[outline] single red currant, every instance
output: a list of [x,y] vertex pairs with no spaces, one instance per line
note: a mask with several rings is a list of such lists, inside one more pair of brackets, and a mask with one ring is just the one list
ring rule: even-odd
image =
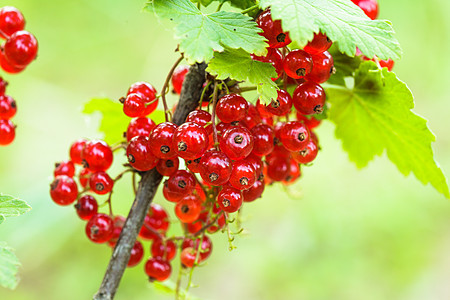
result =
[[250,129],[259,124],[262,123],[262,119],[257,109],[254,105],[250,104],[249,107],[248,112],[244,118],[240,122],[241,125],[242,123],[242,126],[246,127],[249,129]]
[[172,270],[171,266],[169,262],[160,258],[149,258],[145,265],[145,271],[147,275],[148,275],[151,282],[156,280],[161,282],[166,280],[170,277]]
[[240,190],[237,189],[232,187],[231,187],[226,186],[222,188],[217,197],[217,202],[221,209],[226,212],[231,213],[236,212],[241,207],[243,202],[243,198]]
[[146,107],[145,108],[141,116],[146,116],[153,112],[157,107],[158,103],[158,98],[156,98],[156,94],[157,92],[155,88],[150,84],[145,82],[137,82],[133,84],[132,84],[128,91],[127,96],[133,93],[136,93],[141,95]]
[[203,180],[207,183],[216,186],[220,186],[226,183],[229,179],[231,175],[232,168],[231,161],[225,154],[216,150],[210,150],[205,153],[201,159],[200,164],[200,174]]
[[78,190],[76,182],[71,178],[65,175],[61,175],[56,177],[50,186],[50,195],[52,199],[56,204],[64,206],[72,204],[77,198],[78,194]]
[[270,112],[272,114],[277,116],[281,116],[285,115],[289,113],[292,107],[292,98],[288,92],[284,90],[280,89],[282,90],[278,90],[278,95],[277,99],[272,99],[271,103],[266,105],[266,111]]
[[179,157],[186,159],[195,159],[201,157],[207,149],[209,142],[209,138],[207,133],[205,129],[201,126],[195,123],[187,122],[178,127],[174,133],[173,138],[173,143],[175,147],[175,151]]
[[111,149],[107,143],[101,140],[94,140],[87,143],[82,153],[83,163],[84,167],[90,168],[89,169],[94,172],[105,171],[112,165],[113,159],[113,154]]
[[180,260],[184,268],[191,268],[194,266],[196,258],[197,258],[197,254],[196,249],[195,251],[193,247],[187,247],[183,249],[180,255]]
[[6,95],[2,95],[1,97],[0,95],[0,119],[7,120],[8,120],[15,116],[17,110],[17,106],[15,100],[11,97]]
[[171,80],[173,87],[173,89],[176,94],[180,94],[181,92],[183,82],[186,75],[189,70],[189,66],[183,65],[179,65],[174,71]]
[[195,110],[190,113],[189,114],[186,119],[186,122],[192,122],[204,127],[208,134],[209,135],[211,134],[213,130],[212,125],[212,118],[211,114],[204,110]]
[[319,85],[313,82],[307,81],[296,88],[293,94],[293,104],[297,111],[305,115],[315,114],[319,114],[323,112],[326,96],[324,89]]
[[200,258],[200,262],[203,261],[209,257],[212,251],[212,242],[210,238],[206,235],[204,235],[202,239],[198,238],[195,239],[195,241],[191,239],[186,238],[183,242],[181,248],[184,249],[190,247],[192,247],[196,251],[199,247],[200,240],[201,240],[200,251],[200,255],[199,253]]
[[177,153],[175,151],[176,144],[174,144],[173,137],[177,127],[174,123],[168,122],[164,122],[157,125],[153,130],[150,135],[150,141],[152,146],[151,149],[152,153],[157,157],[161,159],[167,159],[176,157]]
[[97,213],[98,209],[98,204],[96,200],[93,196],[89,195],[85,195],[78,199],[78,200],[76,204],[74,205],[78,216],[83,220],[88,220]]
[[75,167],[72,161],[68,160],[69,161],[63,161],[55,164],[54,176],[63,175],[65,175],[69,177],[73,177],[75,173]]
[[291,43],[288,32],[283,32],[280,20],[272,21],[271,13],[270,9],[266,9],[265,11],[260,14],[256,20],[258,27],[262,29],[264,33],[258,33],[265,37],[268,41],[269,46],[272,48],[280,48],[286,46]]
[[130,257],[128,262],[127,267],[132,267],[137,265],[138,264],[139,264],[143,257],[144,253],[144,251],[142,243],[139,241],[135,241],[135,243],[131,251]]
[[112,238],[113,234],[114,223],[110,216],[102,213],[98,213],[91,217],[91,218],[87,223],[85,229],[86,234],[89,239],[95,243],[104,243],[108,241],[108,240]]
[[119,216],[115,216],[113,220],[114,224],[113,233],[112,237],[108,240],[108,245],[112,248],[114,248],[119,238],[126,220],[125,217],[118,215]]
[[313,129],[320,125],[321,122],[322,121],[317,119],[313,116],[307,116],[300,114],[302,113],[297,112],[296,117],[297,115],[297,120],[303,122],[309,129]]
[[288,76],[292,78],[297,79],[303,78],[311,72],[313,67],[313,63],[312,58],[310,54],[302,50],[294,50],[289,53],[285,57],[283,62],[283,66],[284,70]]
[[281,181],[286,180],[290,174],[290,161],[291,161],[290,157],[276,156],[275,156],[268,161],[267,171],[267,175],[271,180],[276,181]]
[[297,181],[297,180],[301,175],[301,171],[299,163],[297,162],[293,159],[290,160],[289,171],[289,175],[284,179],[282,183],[285,185],[289,185],[292,184]]
[[97,172],[90,175],[89,180],[89,186],[92,191],[97,194],[101,195],[109,193],[112,189],[114,185],[114,182],[109,175],[105,172]]
[[292,154],[293,159],[299,163],[305,164],[310,163],[316,158],[319,150],[319,148],[315,139],[311,138],[306,147],[300,150],[293,153]]
[[284,147],[290,151],[298,151],[304,148],[307,144],[310,138],[310,134],[309,130],[304,123],[297,121],[286,122],[280,131],[280,140]]
[[133,137],[138,136],[144,136],[149,137],[151,132],[156,126],[156,124],[149,118],[144,117],[140,117],[131,120],[128,126],[126,134],[127,141],[130,141]]
[[32,62],[35,58],[37,54],[38,46],[36,38],[30,33],[22,30],[23,31],[18,31],[11,35],[6,41],[4,45],[4,54],[7,60],[14,66],[19,66],[17,67],[25,66]]
[[0,9],[0,38],[7,38],[11,35],[16,32],[24,29],[25,25],[25,20],[21,12],[17,8],[10,6],[5,6]]
[[246,128],[242,126],[233,126],[225,131],[219,141],[220,146],[220,150],[227,155],[230,159],[235,160],[239,160],[244,158],[248,156],[252,151],[254,147],[254,140],[253,136],[250,131]]
[[196,196],[192,195],[188,195],[183,198],[179,201],[177,203],[175,207],[175,213],[179,220],[184,223],[190,223],[198,219],[199,216],[201,212],[202,208],[200,201]]
[[14,74],[18,73],[22,71],[27,67],[25,66],[16,66],[12,64],[12,63],[8,61],[3,51],[0,51],[0,65],[3,70],[8,73]]
[[158,257],[167,261],[170,261],[174,259],[177,251],[177,247],[173,241],[172,240],[168,240],[162,241],[161,239],[158,239],[154,240],[151,246],[151,252],[153,257]]
[[229,181],[231,186],[239,190],[243,190],[248,189],[255,183],[256,179],[256,172],[254,167],[252,163],[247,160],[241,160],[233,162],[232,171]]
[[136,117],[145,117],[145,115],[143,115],[145,108],[145,103],[143,98],[140,94],[134,93],[130,93],[123,101],[123,112],[128,116],[133,118]]
[[80,172],[79,176],[79,180],[82,187],[85,188],[87,185],[89,181],[89,177],[91,176],[92,172],[87,168],[83,168]]
[[218,102],[216,108],[216,115],[222,122],[229,123],[236,121],[242,120],[247,113],[249,105],[247,101],[241,96],[237,94],[232,94],[224,95]]
[[265,183],[264,180],[256,180],[253,186],[250,188],[246,190],[242,191],[243,199],[244,202],[251,202],[261,197],[265,187]]
[[322,53],[330,48],[332,44],[332,41],[324,34],[320,32],[321,33],[315,33],[314,36],[313,40],[308,43],[304,48],[304,50],[312,55],[316,55]]
[[140,136],[136,136],[130,141],[127,147],[126,152],[127,157],[128,161],[133,168],[139,171],[147,171],[154,168],[158,162],[158,158],[152,154],[151,149],[152,146],[148,137]]
[[252,153],[258,156],[264,156],[272,152],[274,148],[274,140],[275,136],[273,128],[265,124],[259,124],[252,128],[251,132],[254,138],[254,145]]
[[4,146],[8,145],[13,142],[13,141],[15,137],[15,127],[13,123],[9,120],[0,120],[0,146]]
[[153,203],[150,208],[148,214],[145,216],[144,223],[140,231],[139,236],[144,239],[151,239],[153,240],[159,237],[153,232],[156,231],[165,234],[165,233],[169,227],[169,220],[167,212],[165,211],[163,207],[157,204]]
[[377,18],[378,14],[378,4],[377,0],[352,0],[352,2],[359,6],[369,18],[373,20]]
[[172,176],[178,169],[179,165],[179,161],[178,157],[174,157],[176,158],[166,159],[167,160],[161,159],[159,160],[156,166],[157,171],[162,175],[165,176]]
[[271,63],[274,68],[275,68],[277,75],[277,77],[271,79],[274,81],[280,78],[284,71],[283,68],[283,56],[281,52],[277,49],[273,48],[268,48],[268,52],[266,56],[257,56],[252,54],[251,56],[253,60],[259,61],[267,63]]
[[196,182],[195,177],[190,173],[184,170],[178,170],[171,176],[169,178],[167,182],[167,187],[171,194],[171,198],[179,200],[185,196],[190,194],[193,190],[195,186]]
[[70,157],[71,161],[75,164],[82,164],[82,154],[86,145],[88,141],[84,139],[79,139],[72,144],[70,148]]
[[316,55],[312,55],[313,63],[313,68],[311,72],[305,78],[309,81],[314,82],[318,84],[326,82],[334,72],[334,62],[333,58],[329,52],[325,50],[325,52]]
[[6,88],[8,84],[7,80],[6,82],[1,76],[0,79],[0,96],[3,96],[5,94]]

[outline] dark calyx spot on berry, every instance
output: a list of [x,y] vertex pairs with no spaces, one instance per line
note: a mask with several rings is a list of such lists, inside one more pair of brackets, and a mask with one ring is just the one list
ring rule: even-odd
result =
[[122,137],[125,138],[127,137],[127,133],[125,132],[123,132]]
[[189,212],[189,206],[187,205],[183,205],[181,208],[181,212],[185,214]]
[[135,163],[135,159],[133,155],[132,154],[128,154],[128,156],[127,157],[129,162],[131,163]]
[[278,99],[276,100],[272,100],[271,105],[271,107],[276,108],[280,107],[280,103]]
[[178,143],[178,151],[186,151],[187,149],[187,145],[186,143],[181,141],[181,142]]
[[330,69],[330,74],[336,74],[337,70],[333,65]]
[[74,205],[74,206],[78,211],[81,207],[80,203],[78,202]]
[[222,202],[223,206],[226,207],[230,206],[230,200],[226,199],[223,199]]
[[150,277],[148,277],[150,283],[151,282],[152,283],[156,281],[156,278]]
[[165,145],[161,146],[160,149],[161,153],[166,154],[170,151],[170,147],[169,147]]
[[180,180],[179,182],[178,180],[178,187],[183,188],[185,188],[187,184],[186,183],[184,180]]
[[306,139],[306,137],[305,133],[302,132],[298,134],[298,140],[302,142]]
[[59,183],[59,179],[57,179],[53,181],[50,186],[51,188],[51,190],[55,190],[57,187]]
[[82,162],[83,167],[85,168],[89,168],[89,165],[85,159],[83,159]]
[[296,74],[301,77],[305,76],[306,74],[306,69],[304,68],[300,68],[296,70]]
[[55,163],[55,168],[58,168],[61,164],[62,163]]
[[217,180],[218,180],[219,176],[217,173],[211,173],[209,176],[210,181],[213,182]]
[[232,126],[238,126],[239,125],[239,121],[234,121],[230,123]]
[[104,187],[103,183],[96,183],[95,187],[97,191],[103,191],[105,187]]
[[241,135],[236,135],[234,138],[234,142],[237,144],[241,144],[243,141],[243,136]]
[[281,43],[284,43],[286,38],[286,34],[284,33],[279,33],[281,34],[277,35],[276,40]]
[[246,177],[243,177],[239,179],[240,184],[244,186],[248,185],[249,181],[250,180]]
[[257,180],[262,182],[264,179],[264,175],[262,172],[257,179]]
[[300,153],[299,154],[303,156],[304,158],[308,153],[308,149],[307,148],[298,152]]
[[14,99],[11,103],[11,107],[15,109],[17,108],[17,106],[15,101]]
[[171,168],[174,167],[174,162],[171,160],[166,160],[166,162],[165,163],[167,168]]
[[320,114],[323,112],[323,107],[320,105],[316,105],[314,108],[315,113]]
[[292,180],[292,176],[290,175],[288,175],[285,179],[285,181],[291,181]]
[[186,163],[187,167],[188,166],[192,163],[192,160],[187,160]]
[[328,43],[332,42],[330,38],[327,36],[326,39]]
[[276,137],[274,137],[273,142],[274,145],[278,145],[280,142],[280,140]]
[[126,98],[125,97],[121,97],[119,100],[119,102],[123,104],[125,102]]
[[199,164],[201,159],[201,156],[200,158],[194,159],[194,162],[197,164]]
[[94,225],[92,227],[91,225],[90,231],[91,235],[97,235],[99,231],[99,230],[98,226]]

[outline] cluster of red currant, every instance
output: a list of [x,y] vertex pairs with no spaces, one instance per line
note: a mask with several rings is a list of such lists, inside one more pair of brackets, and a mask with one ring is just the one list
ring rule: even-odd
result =
[[[25,19],[19,10],[14,7],[8,6],[0,8],[0,38],[7,40],[1,45],[0,58],[0,67],[5,71],[9,73],[17,73],[23,71],[29,63],[33,61],[37,54],[37,41],[31,33],[23,30],[25,26]],[[0,146],[5,146],[11,144],[15,137],[15,126],[10,119],[15,115],[17,110],[16,103],[13,98],[5,94],[5,90],[7,83],[0,76]]]

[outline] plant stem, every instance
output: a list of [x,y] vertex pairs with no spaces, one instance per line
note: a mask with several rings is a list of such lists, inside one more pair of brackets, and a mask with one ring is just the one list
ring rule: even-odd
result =
[[213,132],[214,144],[217,149],[218,145],[218,135],[216,125],[216,110],[217,100],[218,94],[217,96],[218,90],[218,86],[217,81],[214,81],[213,103],[212,114],[212,124]]
[[165,96],[166,96],[166,91],[168,87],[170,79],[171,79],[174,71],[178,65],[182,60],[183,59],[183,55],[181,55],[174,64],[170,70],[168,74],[161,90],[161,97],[163,104],[164,108],[165,120],[167,123],[169,120],[169,116],[168,118],[169,111],[167,103]]
[[255,5],[253,6],[241,11],[241,14],[245,14],[254,10],[260,7],[258,6],[260,5]]

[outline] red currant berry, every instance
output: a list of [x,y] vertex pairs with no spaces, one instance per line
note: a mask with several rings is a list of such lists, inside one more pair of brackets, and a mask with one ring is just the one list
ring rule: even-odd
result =
[[175,207],[175,213],[179,220],[184,223],[189,223],[193,222],[198,219],[199,216],[201,212],[202,208],[199,198],[193,195],[188,195],[183,198],[179,201],[177,203]]
[[149,280],[152,282],[156,280],[161,282],[166,280],[170,277],[172,270],[170,263],[160,258],[149,258],[145,265],[145,271],[148,276],[149,276]]
[[79,176],[79,180],[82,187],[85,188],[87,185],[89,181],[89,178],[92,173],[88,168],[83,168],[80,172]]
[[193,190],[195,186],[196,182],[195,177],[190,173],[184,170],[178,170],[168,179],[167,183],[167,187],[170,191],[173,194],[171,198],[176,198],[179,200],[185,196],[190,194]]
[[165,233],[169,227],[169,219],[167,213],[162,206],[153,203],[150,208],[148,214],[145,216],[144,223],[140,231],[139,236],[144,239],[151,239],[153,240],[159,237],[153,232],[156,231],[165,234]]
[[113,234],[114,223],[110,216],[102,213],[98,213],[91,217],[91,218],[87,223],[85,229],[86,234],[89,239],[95,243],[104,243],[111,239]]
[[187,122],[178,127],[175,132],[173,136],[173,143],[175,146],[175,151],[179,157],[186,159],[194,159],[198,158],[203,155],[207,148],[209,144],[209,138],[207,133],[205,129],[201,126],[195,123]]
[[314,116],[310,116],[310,117],[300,114],[302,113],[297,112],[297,120],[303,122],[309,129],[313,129],[320,125],[321,121],[321,120],[316,119]]
[[75,208],[78,216],[83,220],[88,220],[97,213],[98,209],[98,204],[96,200],[93,196],[89,195],[84,195],[79,199],[75,205]]
[[16,66],[12,64],[12,63],[8,61],[3,51],[0,51],[0,65],[3,70],[8,73],[14,74],[18,73],[22,71],[27,67],[25,66]]
[[251,132],[254,138],[254,145],[252,153],[258,156],[264,156],[272,152],[274,148],[274,138],[275,136],[273,128],[265,124],[259,124],[251,129]]
[[73,179],[65,175],[61,175],[56,177],[50,186],[50,195],[52,199],[56,204],[64,206],[72,204],[77,198],[78,194],[78,190],[77,185]]
[[199,162],[200,164],[201,157],[199,157],[199,158],[187,160],[185,160],[185,163],[187,167],[191,172],[195,173],[199,173],[200,171],[200,167]]
[[89,186],[92,191],[97,194],[101,195],[109,193],[112,189],[114,185],[114,182],[109,175],[105,172],[97,172],[90,175],[89,180]]
[[244,202],[251,202],[261,197],[265,187],[265,183],[264,180],[256,180],[253,186],[250,188],[246,190],[242,191],[243,199]]
[[15,116],[17,110],[17,106],[15,100],[11,97],[6,95],[2,95],[1,97],[0,95],[0,119],[7,120],[8,120]]
[[282,181],[286,179],[290,174],[290,163],[291,159],[288,157],[279,156],[275,156],[268,161],[267,171],[267,175],[271,180],[276,181]]
[[175,244],[172,240],[168,240],[162,241],[161,239],[158,239],[154,240],[151,246],[151,252],[153,257],[163,259],[167,261],[170,261],[174,259],[176,254],[177,248]]
[[71,161],[75,164],[82,164],[82,154],[86,145],[88,141],[84,139],[79,139],[72,144],[70,148],[70,157]]
[[250,131],[246,128],[242,126],[233,126],[225,131],[222,136],[219,142],[221,151],[227,155],[230,159],[235,160],[239,160],[244,158],[248,156],[252,151],[254,147],[254,140],[253,136]]
[[6,82],[1,76],[0,79],[0,96],[3,96],[5,94],[6,88],[8,84],[7,80]]
[[191,239],[184,239],[183,243],[181,248],[184,249],[190,247],[192,247],[196,252],[199,247],[200,240],[201,240],[200,251],[200,255],[199,253],[200,258],[200,262],[203,261],[209,257],[212,251],[212,242],[208,236],[204,235],[202,239],[198,238],[195,239],[195,241]]
[[204,110],[195,110],[190,113],[189,114],[186,119],[186,122],[192,122],[197,124],[205,128],[209,136],[211,134],[213,130],[211,122],[212,118],[211,114]]
[[21,12],[17,8],[9,6],[5,6],[0,9],[0,38],[7,38],[11,35],[16,32],[24,29],[25,25],[25,20]]
[[319,85],[313,82],[307,82],[299,85],[295,90],[293,94],[293,104],[297,111],[305,115],[315,114],[319,114],[323,112],[323,107],[326,99],[326,95],[324,89]]
[[226,183],[229,179],[231,175],[232,168],[231,161],[225,154],[216,150],[210,150],[205,153],[200,162],[200,174],[203,180],[208,184],[216,186],[220,186]]
[[139,94],[135,93],[130,93],[125,99],[123,103],[123,110],[124,114],[132,118],[137,117],[146,116],[144,115],[143,114],[145,109],[145,105],[143,97]]
[[149,137],[151,132],[156,126],[156,124],[150,118],[140,117],[131,120],[128,126],[126,134],[127,141],[130,141],[133,137],[138,136],[144,136]]
[[193,247],[187,247],[183,249],[180,255],[180,260],[184,268],[192,268],[194,265],[197,257],[196,253],[197,255],[196,249],[195,251]]
[[165,160],[164,159],[160,159],[157,163],[156,168],[159,173],[164,176],[172,176],[178,169],[179,165],[179,161],[178,156],[174,158]]
[[140,136],[136,136],[130,141],[127,147],[126,153],[128,161],[133,168],[139,171],[147,171],[154,168],[158,162],[158,158],[152,154],[151,149],[152,146],[148,137]]
[[119,238],[126,220],[123,216],[117,215],[119,216],[115,216],[113,220],[114,224],[113,233],[112,237],[108,240],[108,245],[113,248],[114,248]]
[[244,118],[240,122],[243,126],[248,128],[249,129],[250,129],[259,124],[262,123],[262,119],[256,107],[255,106],[250,104],[249,107],[248,112]]
[[252,164],[255,170],[255,175],[257,180],[263,180],[264,176],[264,164],[261,158],[261,157],[254,155],[251,155],[245,159]]
[[284,70],[288,76],[292,78],[297,79],[303,78],[311,72],[313,67],[313,63],[312,58],[310,54],[302,50],[294,50],[289,53],[285,56],[283,63]]
[[271,79],[274,81],[280,78],[284,71],[283,68],[283,56],[281,52],[277,49],[272,48],[268,48],[268,52],[266,56],[257,56],[252,54],[251,56],[253,60],[259,61],[267,63],[271,63],[274,68],[275,68],[277,75],[277,77]]
[[175,151],[176,146],[173,141],[173,137],[177,127],[174,123],[169,122],[165,122],[157,125],[153,130],[150,135],[150,141],[152,146],[151,149],[152,153],[157,157],[161,159],[167,159],[176,157],[177,153]]
[[306,147],[300,150],[293,153],[292,154],[293,159],[299,163],[305,164],[310,163],[316,158],[319,150],[319,148],[315,139],[311,138]]
[[137,82],[133,84],[132,84],[128,91],[127,96],[133,93],[136,93],[141,95],[144,102],[146,106],[141,116],[146,116],[153,112],[157,107],[158,103],[158,99],[156,97],[156,90],[151,84],[144,82]]
[[291,43],[291,38],[290,40],[288,32],[283,32],[280,20],[272,21],[271,13],[270,9],[266,9],[265,11],[260,14],[256,20],[258,27],[262,29],[264,33],[258,33],[265,37],[268,41],[269,46],[272,48],[280,48],[286,46]]
[[15,127],[13,123],[9,120],[0,120],[0,146],[4,146],[8,145],[13,142],[13,141],[15,137]]
[[378,4],[377,0],[352,0],[352,2],[359,6],[369,18],[373,20],[377,18],[378,14]]
[[182,85],[184,81],[184,79],[189,70],[189,66],[183,65],[179,65],[174,71],[171,80],[173,87],[173,89],[176,94],[180,94],[181,93]]
[[238,121],[243,119],[247,113],[249,105],[247,101],[241,96],[237,94],[229,94],[222,97],[218,102],[216,108],[216,115],[221,121],[226,123],[230,123],[234,121]]
[[308,81],[314,82],[318,84],[326,82],[334,72],[334,62],[333,58],[329,52],[325,50],[325,52],[316,55],[312,55],[313,63],[313,68],[310,74],[305,77]]
[[304,148],[307,144],[310,138],[310,133],[308,129],[304,123],[297,121],[292,121],[287,123],[280,129],[280,140],[284,147],[290,151],[298,151]]
[[37,54],[38,46],[37,41],[34,36],[30,33],[26,31],[17,31],[8,38],[5,43],[4,48],[4,53],[6,58],[12,65],[17,66],[25,66],[32,62],[35,58]]
[[285,115],[289,113],[292,107],[292,98],[289,93],[284,90],[278,90],[278,95],[277,99],[272,99],[271,103],[267,105],[266,106],[266,111],[270,112],[272,114],[277,116],[281,116]]
[[247,160],[241,160],[233,162],[232,171],[229,181],[231,186],[239,190],[243,190],[248,189],[255,183],[256,179],[256,172],[254,167],[252,163]]
[[322,53],[326,51],[331,47],[332,43],[332,41],[324,34],[320,32],[321,33],[315,33],[314,36],[313,40],[308,43],[304,48],[304,50],[312,55],[316,55]]
[[230,187],[225,186],[219,193],[217,197],[217,202],[221,209],[226,212],[231,213],[236,212],[241,207],[243,202],[243,198],[240,190]]
[[75,167],[72,161],[68,160],[70,161],[63,161],[55,164],[54,176],[63,175],[65,175],[69,177],[73,177],[75,173]]
[[394,66],[394,62],[393,60],[389,58],[388,60],[379,60],[379,63],[382,68],[386,67],[389,71],[393,71],[392,70]]
[[297,162],[293,159],[290,160],[289,171],[289,175],[283,180],[283,184],[285,185],[289,185],[295,182],[301,175],[301,170],[298,162]]
[[83,163],[84,167],[88,168],[94,172],[102,171],[106,171],[111,165],[113,161],[113,154],[111,149],[107,143],[101,140],[94,140],[87,143],[82,153]]
[[142,243],[139,241],[135,241],[135,243],[131,251],[130,257],[128,262],[127,267],[132,267],[137,265],[138,264],[139,264],[143,257],[144,253],[144,251]]

